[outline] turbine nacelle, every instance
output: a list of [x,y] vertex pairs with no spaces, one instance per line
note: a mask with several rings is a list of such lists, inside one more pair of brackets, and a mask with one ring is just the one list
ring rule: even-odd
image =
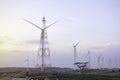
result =
[[80,42],[81,41],[77,42],[75,45],[73,42],[73,47],[79,46],[78,45]]

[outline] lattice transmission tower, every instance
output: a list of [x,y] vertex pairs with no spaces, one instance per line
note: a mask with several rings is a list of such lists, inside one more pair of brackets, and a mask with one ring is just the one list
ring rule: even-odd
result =
[[47,26],[46,25],[46,21],[44,16],[42,20],[43,23],[42,28],[35,24],[25,19],[24,20],[33,25],[39,29],[41,30],[40,41],[39,50],[38,48],[37,57],[36,66],[39,68],[41,68],[41,71],[45,71],[46,66],[47,67],[51,67],[52,65],[51,64],[51,60],[49,46],[48,38],[47,33],[47,28],[48,28],[57,22],[56,20],[54,23],[53,23]]

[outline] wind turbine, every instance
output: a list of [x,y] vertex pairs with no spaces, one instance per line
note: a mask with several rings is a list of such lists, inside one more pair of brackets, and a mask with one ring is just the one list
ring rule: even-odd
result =
[[74,52],[74,65],[76,62],[77,56],[77,52],[76,47],[78,46],[79,42],[75,44],[73,44]]
[[[47,31],[46,33],[47,28],[48,28],[58,22],[60,20],[58,20],[51,24],[47,26],[46,25],[46,21],[44,16],[42,21],[43,23],[42,28],[35,24],[25,19],[22,19],[29,23],[41,30],[41,34],[40,41],[41,47],[38,52],[38,57],[40,54],[41,58],[41,71],[45,71],[46,63],[45,64],[46,59],[45,61],[46,57],[49,57],[49,61],[48,59],[49,63],[50,66],[51,64],[50,63],[50,54],[49,47],[46,48],[45,44],[46,42],[45,43],[47,36]],[[41,54],[40,52],[41,49]],[[47,40],[47,42],[48,42],[48,41]],[[39,63],[38,62],[38,64],[39,64]]]

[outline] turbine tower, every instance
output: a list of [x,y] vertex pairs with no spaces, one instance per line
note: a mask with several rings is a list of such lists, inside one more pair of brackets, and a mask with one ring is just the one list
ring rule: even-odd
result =
[[98,65],[98,69],[101,69],[101,56],[98,56],[97,61]]
[[79,42],[75,44],[73,44],[74,52],[74,65],[76,62],[77,58],[77,54],[76,47],[78,46]]
[[38,50],[37,57],[37,64],[36,62],[37,67],[40,67],[42,72],[44,72],[46,67],[51,67],[50,53],[48,40],[47,33],[47,28],[48,28],[57,22],[59,21],[56,21],[53,23],[47,26],[46,25],[46,21],[44,16],[42,20],[43,23],[42,28],[35,24],[25,19],[24,20],[33,25],[39,29],[41,30],[40,42],[40,46]]
[[89,66],[88,66],[90,70],[91,66],[91,55],[89,50],[88,52],[88,56],[89,54],[88,59],[89,57],[88,63],[89,61]]

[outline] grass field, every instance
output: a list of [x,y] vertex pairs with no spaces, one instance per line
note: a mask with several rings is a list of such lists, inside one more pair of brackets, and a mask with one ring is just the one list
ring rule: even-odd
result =
[[[39,77],[39,80],[41,80],[45,77],[48,77],[49,79],[50,80],[120,80],[120,72],[118,71],[113,71],[115,72],[111,71],[88,71],[83,73],[71,71],[69,72],[50,72],[42,73],[37,70],[35,71],[34,69],[33,71],[29,71],[29,72],[28,76],[34,79],[35,77]],[[0,75],[0,80],[2,80],[3,78],[10,77],[8,78],[15,77],[26,77],[26,71],[14,71],[12,72],[1,72]],[[8,79],[3,79],[6,80]]]

